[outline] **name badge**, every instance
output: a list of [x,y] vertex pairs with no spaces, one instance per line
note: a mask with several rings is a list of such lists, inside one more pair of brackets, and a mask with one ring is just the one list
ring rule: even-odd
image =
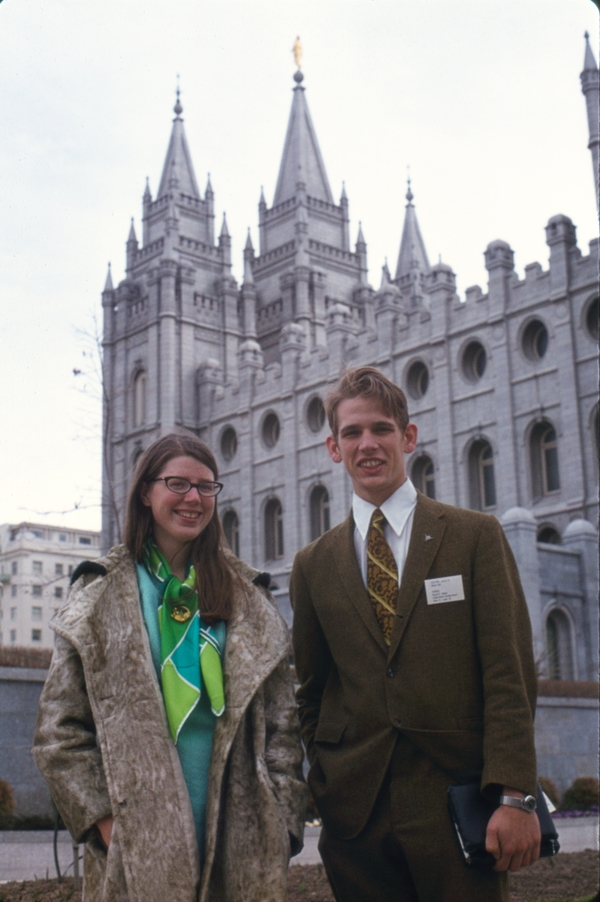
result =
[[429,605],[456,601],[465,599],[462,576],[459,575],[444,577],[424,581],[427,603]]

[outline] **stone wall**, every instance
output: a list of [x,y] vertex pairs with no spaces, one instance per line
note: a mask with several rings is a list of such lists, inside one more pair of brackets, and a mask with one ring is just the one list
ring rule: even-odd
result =
[[598,776],[598,740],[599,716],[598,683],[569,681],[541,681],[536,713],[535,730],[538,774],[554,780],[561,795],[577,777]]
[[31,752],[35,722],[39,699],[47,671],[39,669],[15,667],[0,667],[0,778],[8,782],[13,788],[16,807],[15,813],[18,818],[41,817],[54,817],[49,790],[35,764]]
[[[547,681],[541,680],[536,718],[536,747],[538,758],[538,773],[553,780],[562,794],[577,776],[598,776],[597,742],[599,719],[598,684],[587,682]],[[17,817],[52,817],[53,813],[49,791],[33,760],[31,749],[38,702],[47,671],[33,668],[0,667],[0,777],[13,786]]]

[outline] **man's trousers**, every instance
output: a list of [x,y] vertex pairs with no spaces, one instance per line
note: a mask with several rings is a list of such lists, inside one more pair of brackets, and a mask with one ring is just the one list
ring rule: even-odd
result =
[[349,840],[336,839],[323,827],[318,846],[337,902],[508,902],[508,874],[499,874],[492,869],[471,869],[465,866],[448,813],[446,792],[451,780],[403,736],[399,736],[388,772],[366,826],[356,838]]

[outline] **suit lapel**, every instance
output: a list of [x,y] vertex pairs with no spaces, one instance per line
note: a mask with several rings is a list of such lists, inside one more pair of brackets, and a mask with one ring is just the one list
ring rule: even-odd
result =
[[383,651],[387,654],[387,648],[381,628],[378,622],[366,588],[363,581],[357,559],[354,544],[354,533],[355,525],[351,512],[349,516],[342,525],[337,537],[337,548],[335,556],[339,579],[360,618],[369,632]]
[[397,618],[393,629],[389,651],[390,660],[397,650],[421,590],[436,556],[446,528],[441,507],[434,501],[419,493],[408,551],[402,575],[397,608],[397,612],[403,616]]

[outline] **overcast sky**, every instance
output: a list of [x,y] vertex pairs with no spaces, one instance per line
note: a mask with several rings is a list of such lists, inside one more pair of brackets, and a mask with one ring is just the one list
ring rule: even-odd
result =
[[472,284],[488,285],[482,255],[488,242],[501,237],[513,246],[518,274],[533,260],[547,267],[544,227],[551,215],[564,212],[576,223],[579,246],[585,254],[597,227],[585,104],[579,81],[588,29],[596,59],[598,51],[598,11],[590,0],[209,0],[102,0],[0,0],[0,358],[1,410],[0,523],[27,519],[83,528],[100,528],[100,415],[85,335],[93,332],[109,260],[115,285],[124,277],[125,244],[132,215],[141,238],[141,201],[146,175],[155,196],[171,129],[176,82],[179,73],[186,132],[199,185],[212,173],[218,228],[225,210],[233,245],[234,275],[240,280],[242,251],[248,225],[258,248],[257,209],[261,184],[271,205],[294,86],[292,44],[299,34],[304,47],[304,87],[336,202],[345,180],[350,207],[352,244],[361,220],[367,245],[370,283],[378,288],[385,256],[395,268],[403,220],[408,165],[418,218],[431,263],[441,258],[455,269],[460,296]]

